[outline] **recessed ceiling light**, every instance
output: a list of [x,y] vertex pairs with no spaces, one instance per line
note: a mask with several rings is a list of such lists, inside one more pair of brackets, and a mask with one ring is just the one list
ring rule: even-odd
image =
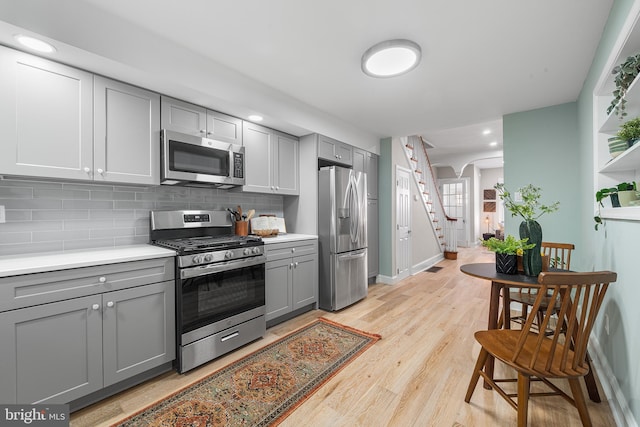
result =
[[489,145],[493,147],[498,145],[497,141],[491,141]]
[[259,115],[251,115],[247,118],[250,120],[255,122],[259,122],[263,120],[263,117]]
[[421,49],[419,45],[409,40],[401,39],[395,39],[381,42],[373,46],[366,51],[362,57],[361,62],[362,71],[369,76],[383,78],[398,76],[407,72],[415,68],[419,64],[421,57]]
[[55,47],[50,44],[46,42],[33,37],[32,37],[19,34],[14,36],[15,40],[22,45],[32,50],[44,53],[51,53],[56,51]]
[[491,134],[491,130],[490,129],[486,129],[483,131],[483,135],[487,135]]

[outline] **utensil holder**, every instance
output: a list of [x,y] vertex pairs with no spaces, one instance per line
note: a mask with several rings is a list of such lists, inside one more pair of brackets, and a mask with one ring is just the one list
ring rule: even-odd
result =
[[248,234],[248,221],[236,221],[235,226],[235,234],[239,236],[247,236]]

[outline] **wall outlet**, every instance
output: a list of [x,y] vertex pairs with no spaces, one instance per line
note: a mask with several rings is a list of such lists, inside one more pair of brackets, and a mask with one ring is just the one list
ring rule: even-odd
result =
[[0,205],[0,223],[5,223],[6,221],[5,207],[2,205]]
[[608,336],[610,332],[609,325],[609,318],[608,314],[605,313],[604,318],[604,326],[605,332]]

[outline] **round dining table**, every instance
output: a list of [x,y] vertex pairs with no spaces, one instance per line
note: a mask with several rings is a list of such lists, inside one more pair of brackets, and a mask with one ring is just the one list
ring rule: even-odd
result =
[[[538,276],[530,276],[520,273],[512,274],[497,273],[495,263],[473,263],[460,266],[460,271],[470,276],[491,281],[491,289],[489,302],[488,329],[497,329],[499,320],[500,296],[502,292],[504,301],[508,307],[509,301],[509,288],[539,288]],[[588,360],[590,367],[589,373],[584,377],[590,399],[595,402],[601,402],[590,360]],[[491,378],[493,378],[495,359],[489,356],[485,365],[485,372]],[[510,310],[504,310],[504,327],[510,328]],[[567,272],[567,270],[548,268],[552,272]],[[485,381],[484,388],[487,389],[491,388]]]

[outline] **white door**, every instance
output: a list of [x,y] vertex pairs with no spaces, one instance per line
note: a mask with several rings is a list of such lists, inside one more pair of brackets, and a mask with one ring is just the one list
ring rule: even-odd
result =
[[461,179],[447,179],[439,180],[440,192],[446,215],[457,219],[456,223],[457,233],[457,246],[470,246],[468,220],[469,212],[468,187],[468,178]]
[[396,236],[397,243],[396,248],[396,274],[397,280],[409,276],[411,263],[410,261],[411,231],[410,226],[411,222],[410,203],[410,170],[396,166],[396,221],[397,225]]

